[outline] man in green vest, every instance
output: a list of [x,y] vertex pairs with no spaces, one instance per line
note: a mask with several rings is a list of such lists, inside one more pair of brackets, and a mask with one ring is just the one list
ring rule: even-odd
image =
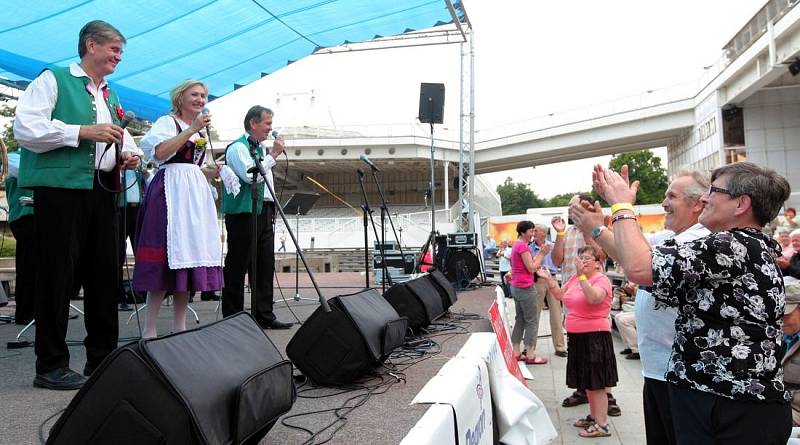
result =
[[[226,148],[226,163],[237,175],[240,185],[239,193],[234,195],[225,190],[222,203],[222,211],[225,215],[228,249],[223,269],[224,285],[221,304],[223,316],[229,316],[244,309],[244,274],[249,270],[252,278],[251,260],[252,232],[252,174],[247,172],[255,165],[254,158],[260,159],[267,173],[267,181],[273,186],[271,169],[284,149],[284,141],[280,138],[275,139],[272,150],[266,155],[263,144],[272,129],[273,112],[269,109],[255,105],[247,113],[244,120],[245,133]],[[257,180],[257,236],[256,241],[257,257],[256,290],[251,301],[254,317],[263,329],[289,329],[293,324],[278,321],[273,312],[274,238],[275,203],[260,174]]]
[[35,271],[36,265],[34,255],[34,221],[32,201],[33,192],[29,189],[22,188],[17,185],[18,179],[20,153],[16,151],[8,154],[8,175],[5,182],[6,195],[8,204],[8,219],[9,225],[16,241],[15,264],[16,273],[15,282],[15,323],[21,325],[28,324],[34,317],[34,299]]
[[83,285],[86,337],[84,341],[87,358],[83,373],[88,376],[117,345],[118,335],[117,300],[119,284],[117,249],[118,245],[115,192],[118,188],[119,168],[112,143],[121,145],[121,162],[125,168],[135,168],[139,163],[140,151],[129,134],[119,126],[124,112],[115,91],[108,86],[105,77],[113,73],[121,60],[125,37],[109,23],[97,20],[87,23],[79,33],[79,62],[66,67],[49,67],[33,80],[19,100],[14,123],[14,136],[23,148],[21,153],[19,186],[34,190],[36,280],[35,299],[36,341],[36,375],[33,386],[58,390],[78,389],[87,379],[69,368],[70,355],[66,343],[70,291],[76,279]]

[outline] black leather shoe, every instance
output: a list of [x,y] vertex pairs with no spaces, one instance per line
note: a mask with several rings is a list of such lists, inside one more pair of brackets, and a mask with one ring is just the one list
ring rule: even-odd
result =
[[624,357],[629,360],[640,360],[640,354],[637,352],[633,352],[629,354]]
[[125,303],[121,303],[118,307],[118,311],[124,312],[128,312],[133,310],[131,306],[129,304]]
[[214,292],[212,291],[208,291],[206,292],[202,292],[201,295],[201,301],[219,301],[221,297]]
[[56,390],[72,390],[81,388],[86,381],[85,377],[68,368],[60,368],[44,373],[37,373],[33,383],[34,387]]
[[627,355],[632,353],[633,352],[630,348],[626,348],[620,351],[619,352],[620,355]]
[[258,323],[262,329],[290,329],[293,325],[293,323],[282,322],[277,320],[274,320],[270,322]]
[[83,375],[88,378],[89,377],[90,377],[96,368],[96,366],[94,366],[87,362],[84,367],[83,371]]

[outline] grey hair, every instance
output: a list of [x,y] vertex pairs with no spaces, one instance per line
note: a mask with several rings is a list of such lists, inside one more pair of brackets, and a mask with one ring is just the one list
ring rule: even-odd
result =
[[778,214],[782,205],[789,198],[791,189],[790,185],[786,179],[772,169],[760,166],[750,162],[739,162],[720,167],[714,170],[711,177],[712,182],[723,175],[727,177],[727,188],[732,198],[748,194],[751,198],[753,216],[757,223],[763,226],[774,219]]
[[709,188],[711,181],[708,173],[703,171],[691,169],[682,169],[675,175],[675,179],[682,177],[692,177],[693,183],[685,188],[684,192],[686,200],[690,202],[696,202]]
[[79,57],[83,58],[87,51],[87,41],[92,40],[97,43],[102,44],[114,39],[119,39],[124,45],[127,41],[120,31],[110,24],[101,20],[94,20],[85,24],[81,29],[79,33],[79,40],[78,45],[79,53]]
[[249,121],[254,120],[258,123],[261,122],[263,114],[265,113],[270,116],[275,116],[272,110],[268,108],[259,105],[255,105],[248,110],[244,119],[244,127],[247,132],[251,132],[252,128]]
[[792,231],[791,230],[790,237],[793,237],[797,235],[800,235],[800,229],[796,229]]

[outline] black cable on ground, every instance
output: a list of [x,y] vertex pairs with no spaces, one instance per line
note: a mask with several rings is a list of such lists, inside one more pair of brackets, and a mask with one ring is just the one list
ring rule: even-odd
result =
[[62,409],[56,412],[50,416],[40,423],[38,430],[39,440],[41,445],[45,445],[47,439],[44,435],[44,425],[55,417],[64,412],[66,408],[62,408]]

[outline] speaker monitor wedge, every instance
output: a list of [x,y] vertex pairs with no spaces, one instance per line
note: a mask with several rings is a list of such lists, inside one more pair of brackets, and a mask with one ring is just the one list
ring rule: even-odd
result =
[[450,284],[440,272],[436,271],[432,274],[424,274],[414,279],[401,283],[397,283],[387,290],[384,296],[400,315],[408,318],[410,327],[414,332],[425,327],[445,313],[446,309],[450,307],[456,300],[455,292]]
[[359,378],[368,370],[378,365],[397,347],[403,344],[407,327],[407,320],[399,316],[393,307],[385,301],[376,289],[367,289],[357,293],[333,297],[328,302],[332,312],[327,313],[319,307],[300,328],[288,344],[286,350],[287,355],[297,368],[314,383],[324,386],[332,386],[348,384]]
[[51,430],[47,444],[112,444],[116,445],[195,444],[245,444],[256,443],[265,436],[278,417],[290,410],[296,397],[291,363],[283,358],[278,350],[248,313],[240,313],[200,328],[155,339],[141,340],[119,348],[104,360],[73,399]]

